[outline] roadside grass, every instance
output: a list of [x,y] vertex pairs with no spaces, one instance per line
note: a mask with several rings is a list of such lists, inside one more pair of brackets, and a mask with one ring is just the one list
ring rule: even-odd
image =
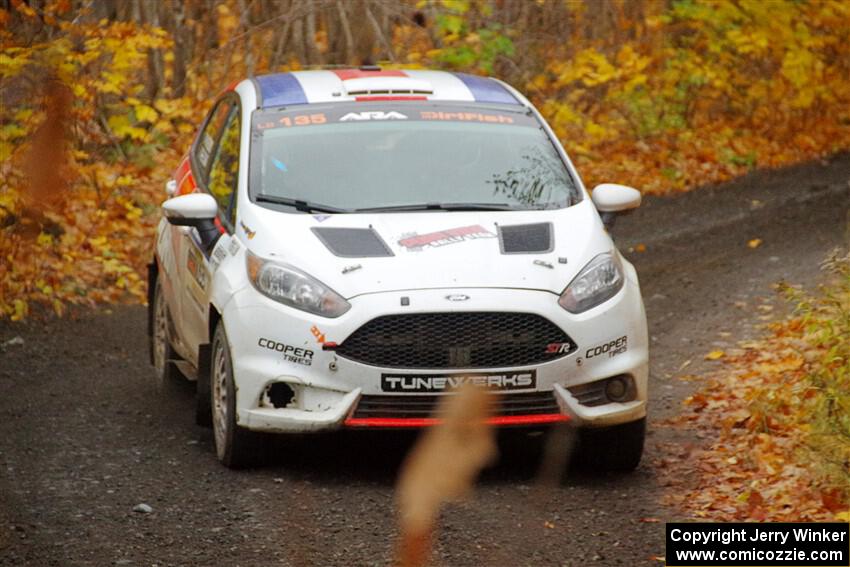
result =
[[721,369],[707,377],[704,387],[684,401],[684,412],[664,424],[681,430],[702,441],[692,446],[682,443],[664,445],[657,466],[668,490],[667,501],[696,518],[720,521],[801,521],[850,520],[850,310],[850,254],[836,251],[821,265],[827,280],[813,293],[781,283],[777,288],[795,308],[785,320],[768,325],[766,335],[759,340],[742,342],[740,348],[723,354]]

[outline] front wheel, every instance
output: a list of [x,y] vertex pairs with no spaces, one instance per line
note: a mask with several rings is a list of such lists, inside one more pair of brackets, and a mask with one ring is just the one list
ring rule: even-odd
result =
[[230,346],[221,320],[215,330],[211,351],[210,388],[214,441],[218,459],[229,468],[243,468],[254,464],[257,460],[260,447],[257,434],[239,426],[236,421],[236,390],[233,373]]
[[646,428],[646,417],[632,422],[604,428],[586,428],[579,431],[577,454],[577,461],[581,466],[609,471],[628,472],[633,470],[639,465],[643,452]]

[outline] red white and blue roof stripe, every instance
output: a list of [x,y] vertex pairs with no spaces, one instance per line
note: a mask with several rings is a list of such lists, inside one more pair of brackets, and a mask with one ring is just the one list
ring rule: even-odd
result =
[[270,107],[329,102],[382,100],[426,100],[459,101],[517,105],[522,104],[503,84],[490,78],[460,73],[423,70],[380,70],[342,69],[340,70],[300,71],[259,76],[254,79],[260,107]]

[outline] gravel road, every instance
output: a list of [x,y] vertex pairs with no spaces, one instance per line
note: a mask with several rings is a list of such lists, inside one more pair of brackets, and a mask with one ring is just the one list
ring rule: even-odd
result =
[[[189,383],[158,394],[146,356],[144,307],[104,308],[45,323],[0,324],[0,429],[0,566],[156,566],[388,565],[394,541],[393,482],[412,435],[349,433],[304,438],[277,443],[267,466],[235,473],[216,463],[210,432],[193,424],[193,389]],[[633,474],[604,476],[573,472],[563,487],[540,489],[534,482],[538,455],[534,443],[515,437],[504,440],[500,463],[484,475],[474,499],[446,508],[433,560],[436,565],[662,565],[664,522],[682,518],[662,505],[663,488],[652,464],[673,434],[655,424],[675,411],[694,384],[677,379],[686,361],[689,374],[705,368],[704,354],[756,333],[765,304],[780,303],[770,286],[778,280],[811,285],[818,278],[817,265],[827,251],[846,241],[850,155],[774,172],[757,172],[734,183],[671,198],[650,198],[638,212],[621,220],[613,232],[624,251],[644,243],[646,252],[628,252],[641,277],[652,335],[651,429],[645,462]],[[746,246],[755,237],[763,241],[757,249]]]

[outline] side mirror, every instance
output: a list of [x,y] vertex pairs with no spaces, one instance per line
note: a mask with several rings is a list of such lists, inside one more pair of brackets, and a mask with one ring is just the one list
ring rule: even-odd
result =
[[163,203],[162,207],[165,218],[173,226],[187,226],[196,228],[203,244],[209,251],[220,235],[218,228],[215,223],[215,219],[218,213],[218,203],[211,195],[204,193],[193,193],[171,198]]
[[601,214],[602,220],[607,229],[612,228],[617,214],[623,214],[631,211],[640,206],[642,198],[641,193],[636,189],[623,185],[606,183],[598,185],[593,189],[591,197],[597,209]]

